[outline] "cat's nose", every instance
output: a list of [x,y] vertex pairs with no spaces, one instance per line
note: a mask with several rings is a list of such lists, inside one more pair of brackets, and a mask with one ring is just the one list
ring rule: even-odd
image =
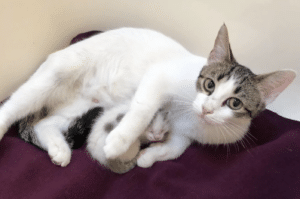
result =
[[205,115],[212,114],[215,112],[212,110],[210,110],[203,106],[202,109],[202,114]]
[[160,135],[154,135],[155,140],[158,141],[162,139],[162,136]]

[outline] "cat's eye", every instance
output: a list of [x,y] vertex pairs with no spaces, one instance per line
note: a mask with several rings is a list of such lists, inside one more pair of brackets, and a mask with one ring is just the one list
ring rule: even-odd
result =
[[212,93],[213,92],[215,88],[215,84],[214,84],[213,80],[212,80],[208,78],[204,81],[204,89],[208,92]]
[[234,110],[238,110],[242,108],[243,104],[239,99],[235,98],[231,98],[227,100],[226,103],[228,107]]

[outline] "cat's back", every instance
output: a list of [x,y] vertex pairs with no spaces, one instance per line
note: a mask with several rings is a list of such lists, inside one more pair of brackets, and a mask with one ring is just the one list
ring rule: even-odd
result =
[[169,58],[175,54],[187,53],[186,49],[173,39],[161,33],[154,30],[149,29],[137,28],[118,28],[120,29],[109,30],[103,33],[95,35],[83,41],[77,43],[69,47],[71,51],[72,50],[83,52],[87,52],[96,56],[103,54],[108,55],[110,53],[114,55],[122,55],[122,57],[128,56],[137,60],[145,60],[154,59],[155,56],[161,58]]

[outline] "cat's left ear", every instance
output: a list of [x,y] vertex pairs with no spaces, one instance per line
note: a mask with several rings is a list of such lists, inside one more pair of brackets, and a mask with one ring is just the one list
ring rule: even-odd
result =
[[296,72],[292,70],[282,70],[278,71],[262,75],[257,75],[255,78],[256,83],[258,89],[261,94],[262,99],[265,104],[267,105],[274,101],[282,91],[286,89],[288,85],[292,83],[292,82],[296,76]]
[[227,28],[225,24],[223,24],[220,29],[216,38],[214,46],[211,52],[210,53],[208,60],[208,64],[216,63],[220,62],[219,63],[225,62],[228,63],[232,63],[236,62],[236,61],[232,53],[231,47],[230,46],[228,32]]

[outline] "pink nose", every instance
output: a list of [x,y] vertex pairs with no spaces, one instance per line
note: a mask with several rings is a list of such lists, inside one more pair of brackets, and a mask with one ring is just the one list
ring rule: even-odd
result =
[[155,140],[161,140],[162,138],[162,136],[160,135],[154,135]]
[[205,115],[211,114],[215,112],[213,110],[209,110],[204,107],[202,107],[202,114]]

